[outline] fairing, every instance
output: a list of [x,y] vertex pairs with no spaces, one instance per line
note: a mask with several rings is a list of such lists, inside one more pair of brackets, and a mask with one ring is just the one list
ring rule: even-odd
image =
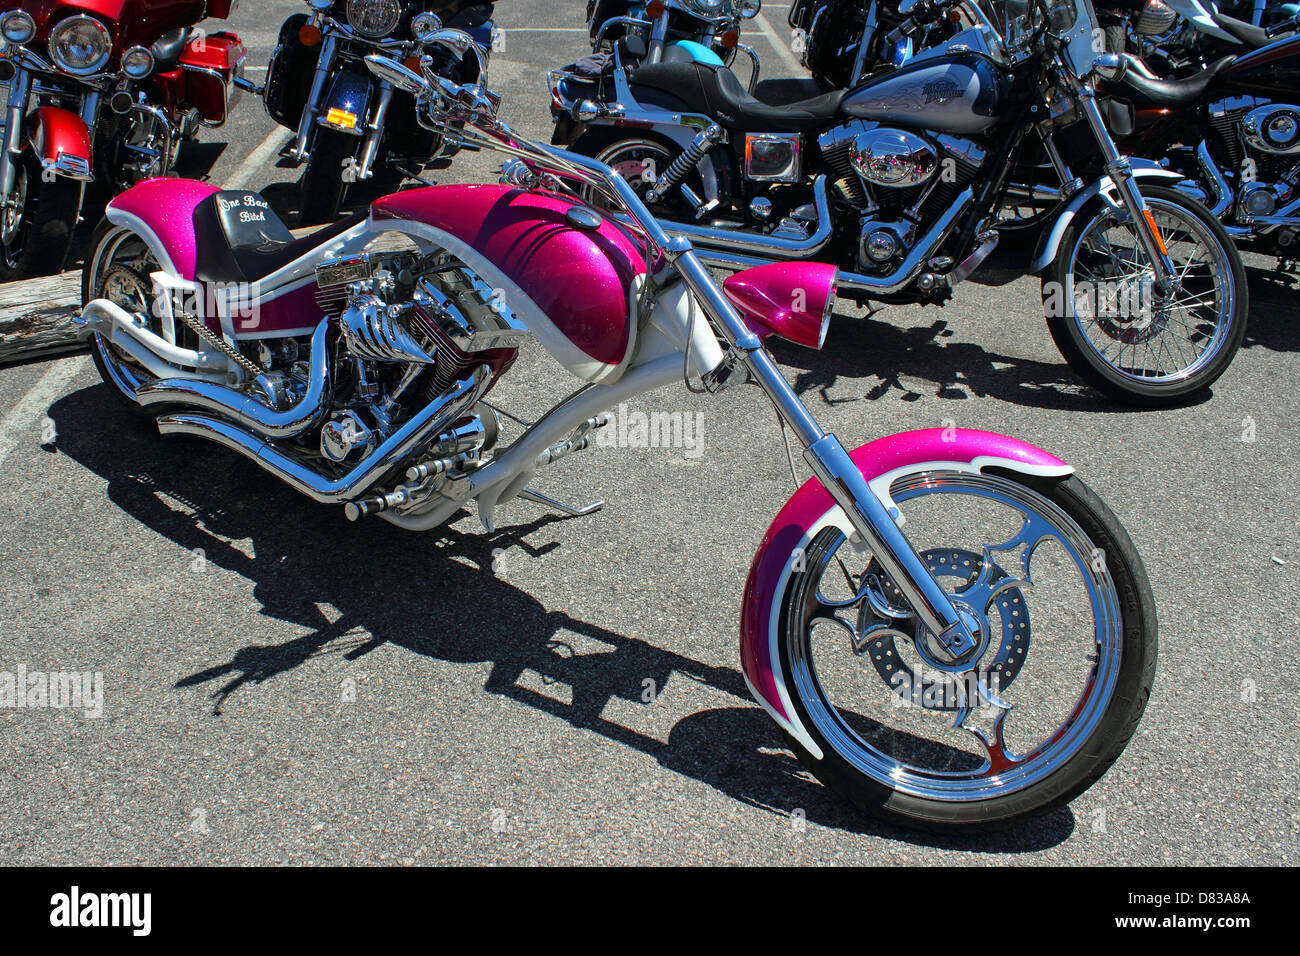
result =
[[[777,614],[796,559],[837,507],[821,483],[810,479],[783,507],[765,534],[753,560],[744,591],[740,638],[743,673],[752,693],[768,713],[811,752],[820,756],[820,750],[805,730],[785,692],[778,648]],[[1063,477],[1072,473],[1070,466],[1045,451],[1007,436],[969,429],[931,429],[896,434],[854,449],[851,456],[876,493],[889,506],[888,489],[895,477],[922,470],[980,471],[988,467],[1002,468],[1038,477]]]
[[63,0],[0,0],[0,12],[21,7],[33,16],[37,24],[37,44],[42,46],[52,27],[67,17],[80,14],[96,17],[112,30],[115,58],[133,45],[150,45],[163,34],[179,27],[196,24],[205,17],[205,0],[85,0],[78,2]]

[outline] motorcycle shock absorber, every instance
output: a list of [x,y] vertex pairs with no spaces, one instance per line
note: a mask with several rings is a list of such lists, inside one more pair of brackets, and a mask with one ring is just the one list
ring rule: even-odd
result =
[[722,140],[724,133],[721,127],[715,123],[700,132],[682,154],[671,163],[646,196],[647,203],[654,204],[665,198],[674,187],[682,183],[686,177],[715,145]]

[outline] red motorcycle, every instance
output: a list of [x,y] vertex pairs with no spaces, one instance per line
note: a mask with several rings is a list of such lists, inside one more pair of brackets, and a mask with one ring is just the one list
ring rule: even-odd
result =
[[172,168],[180,142],[195,135],[201,126],[221,126],[237,97],[236,80],[241,78],[245,47],[234,33],[197,31],[194,25],[206,18],[229,18],[238,0],[0,0],[0,93],[7,86],[6,110],[0,116],[0,282],[61,271],[66,259],[88,182],[100,181],[115,193],[141,180],[165,174]]

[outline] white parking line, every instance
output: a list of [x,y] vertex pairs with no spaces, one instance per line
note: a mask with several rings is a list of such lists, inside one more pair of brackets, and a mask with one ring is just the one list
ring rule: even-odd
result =
[[260,167],[264,165],[271,156],[277,153],[283,143],[290,134],[288,130],[277,127],[263,140],[226,181],[223,189],[242,189],[252,178]]
[[47,414],[49,406],[61,395],[63,388],[85,368],[90,361],[89,356],[81,355],[56,362],[11,410],[0,423],[0,467],[21,441],[30,441],[35,445],[39,440],[39,433],[32,430],[38,417]]
[[761,11],[752,20],[766,36],[777,53],[796,77],[805,75],[806,71],[790,48],[788,42],[781,37]]

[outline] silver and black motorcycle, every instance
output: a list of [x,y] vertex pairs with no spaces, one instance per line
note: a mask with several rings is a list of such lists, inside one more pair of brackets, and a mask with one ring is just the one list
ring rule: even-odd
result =
[[[493,3],[476,0],[307,0],[312,12],[296,14],[285,20],[270,63],[262,99],[273,120],[297,133],[283,153],[292,163],[304,164],[300,225],[315,225],[337,220],[351,184],[372,179],[378,167],[385,166],[414,178],[430,161],[456,152],[455,139],[434,133],[417,124],[415,99],[366,70],[364,57],[377,53],[415,64],[427,50],[438,73],[457,83],[477,83],[480,63],[486,63],[494,41]],[[485,54],[480,58],[468,48],[456,52],[427,42],[445,27],[457,29]]]
[[[878,68],[856,87],[778,106],[751,97],[727,69],[678,63],[616,68],[606,82],[555,71],[550,77],[554,113],[574,121],[573,149],[615,167],[636,186],[676,233],[690,238],[710,264],[735,270],[770,261],[818,259],[841,267],[841,293],[864,302],[941,304],[994,250],[1010,172],[1027,143],[1041,142],[1066,187],[1033,256],[1031,271],[1041,274],[1044,309],[1055,342],[1078,375],[1113,398],[1139,405],[1165,405],[1204,390],[1226,370],[1241,343],[1247,315],[1247,291],[1240,256],[1219,222],[1197,201],[1171,187],[1183,177],[1154,164],[1119,154],[1098,105],[1092,77],[1107,55],[1095,49],[1096,18],[1089,0],[1038,0],[1000,28],[971,0],[903,0],[901,34],[919,34],[954,11],[970,25],[944,42],[914,54],[902,66]],[[1078,181],[1059,143],[1085,138],[1102,155],[1104,176]]]

